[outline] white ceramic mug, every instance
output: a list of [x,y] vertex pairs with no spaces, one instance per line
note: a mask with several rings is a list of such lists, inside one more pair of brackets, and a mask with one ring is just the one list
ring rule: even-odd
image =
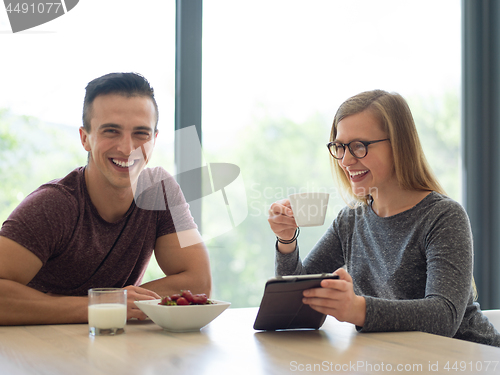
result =
[[298,193],[289,195],[291,206],[297,226],[302,227],[320,226],[324,224],[329,198],[329,193],[313,192],[305,192],[303,193]]

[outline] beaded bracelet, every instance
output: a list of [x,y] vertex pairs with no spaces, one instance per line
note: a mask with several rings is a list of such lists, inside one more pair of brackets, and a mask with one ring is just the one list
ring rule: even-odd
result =
[[278,242],[284,244],[290,244],[294,242],[298,237],[300,232],[300,228],[298,226],[297,228],[294,235],[292,239],[288,240],[283,240],[276,236]]

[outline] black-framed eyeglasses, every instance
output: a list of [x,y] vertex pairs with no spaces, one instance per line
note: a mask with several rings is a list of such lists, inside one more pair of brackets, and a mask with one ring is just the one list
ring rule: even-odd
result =
[[346,144],[341,143],[337,142],[330,142],[326,145],[329,151],[333,158],[338,159],[342,159],[345,154],[345,148],[347,147],[352,155],[353,156],[358,159],[364,158],[367,154],[368,150],[368,145],[388,140],[388,139],[384,139],[372,141],[352,141]]

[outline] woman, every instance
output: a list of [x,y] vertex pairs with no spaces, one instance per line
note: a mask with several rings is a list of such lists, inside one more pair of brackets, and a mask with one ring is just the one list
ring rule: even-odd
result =
[[290,204],[287,199],[274,203],[270,208],[268,221],[277,238],[276,271],[277,275],[334,272],[340,276],[340,280],[324,280],[319,288],[305,291],[303,302],[320,312],[333,316],[339,320],[354,323],[361,332],[380,331],[406,331],[417,330],[491,345],[500,346],[500,335],[482,314],[478,304],[474,302],[472,270],[473,255],[471,230],[467,214],[459,204],[447,197],[433,175],[425,159],[409,107],[401,95],[375,90],[356,95],[342,104],[335,115],[328,146],[332,159],[334,173],[355,204],[345,207],[302,263],[297,242],[297,229]]

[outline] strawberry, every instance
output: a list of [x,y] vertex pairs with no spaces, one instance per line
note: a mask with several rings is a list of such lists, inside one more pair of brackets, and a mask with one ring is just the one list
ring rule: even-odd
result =
[[185,298],[188,302],[192,303],[193,301],[193,295],[191,291],[189,290],[183,290],[181,294],[181,296]]
[[172,301],[171,297],[167,296],[163,298],[162,298],[160,303],[158,304],[160,305],[164,305],[169,306],[176,305],[176,302],[174,301]]
[[163,298],[162,299],[160,304],[165,304],[165,305],[169,303],[170,302],[172,302],[172,300],[170,296],[167,296]]
[[196,304],[203,305],[201,304],[206,304],[208,299],[206,295],[207,294],[197,294],[193,296],[193,303]]
[[180,294],[174,294],[171,296],[170,297],[172,301],[177,301],[177,300],[180,296]]
[[179,305],[189,305],[189,301],[185,298],[183,297],[179,297],[176,302],[178,306]]

